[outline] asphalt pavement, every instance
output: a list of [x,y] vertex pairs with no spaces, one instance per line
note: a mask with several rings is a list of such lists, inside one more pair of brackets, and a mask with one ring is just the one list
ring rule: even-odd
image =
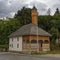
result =
[[0,60],[60,60],[60,55],[29,55],[19,54],[7,53],[0,53]]

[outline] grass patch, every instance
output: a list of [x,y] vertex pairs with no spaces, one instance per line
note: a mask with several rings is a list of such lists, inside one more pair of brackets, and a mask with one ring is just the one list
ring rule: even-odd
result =
[[51,50],[53,51],[49,51],[45,54],[60,54],[60,50]]
[[38,53],[36,52],[31,52],[31,55],[41,55],[52,54],[60,54],[60,50],[51,50],[53,51],[43,52]]

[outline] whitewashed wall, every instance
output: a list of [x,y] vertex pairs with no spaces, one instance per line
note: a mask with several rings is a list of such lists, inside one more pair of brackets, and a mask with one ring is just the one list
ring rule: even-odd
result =
[[[14,37],[12,42],[12,38],[9,38],[9,51],[22,51],[22,37],[23,36],[19,37],[19,41],[17,41],[17,37]],[[19,48],[17,48],[17,44],[19,44]],[[13,43],[13,48],[12,46]]]

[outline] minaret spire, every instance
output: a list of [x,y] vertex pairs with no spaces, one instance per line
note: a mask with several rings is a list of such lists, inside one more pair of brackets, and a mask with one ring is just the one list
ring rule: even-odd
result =
[[32,24],[38,25],[36,24],[38,24],[37,21],[38,23],[38,19],[37,16],[38,18],[38,13],[36,8],[37,7],[33,6],[32,11]]

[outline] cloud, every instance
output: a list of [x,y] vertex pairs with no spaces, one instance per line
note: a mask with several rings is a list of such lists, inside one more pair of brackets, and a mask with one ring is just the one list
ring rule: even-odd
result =
[[51,10],[52,16],[55,12],[57,7],[58,8],[60,9],[60,0],[55,0],[53,4],[50,8],[51,8]]
[[11,0],[0,0],[0,15],[1,19],[3,17],[12,17],[12,14],[16,12],[16,11],[20,9],[25,5],[23,1],[21,0],[22,1],[16,0],[18,1],[14,0],[13,1]]
[[34,4],[37,8],[40,15],[41,14],[42,16],[42,14],[46,14],[48,8],[51,8],[52,14],[55,10],[54,9],[58,7],[59,9],[60,7],[60,0],[0,0],[0,18],[5,17],[13,17],[14,14],[24,6],[28,7],[32,7]]
[[39,15],[41,15],[45,14],[47,9],[47,5],[43,3],[36,1],[34,1],[30,3],[30,6],[34,6],[34,4],[37,8],[39,13]]
[[6,10],[7,12],[8,10],[7,5],[7,1],[2,1],[4,0],[0,1],[0,15],[1,17],[5,15],[3,14],[7,14]]
[[55,9],[58,8],[60,9],[60,3],[56,4],[53,5],[53,6]]

